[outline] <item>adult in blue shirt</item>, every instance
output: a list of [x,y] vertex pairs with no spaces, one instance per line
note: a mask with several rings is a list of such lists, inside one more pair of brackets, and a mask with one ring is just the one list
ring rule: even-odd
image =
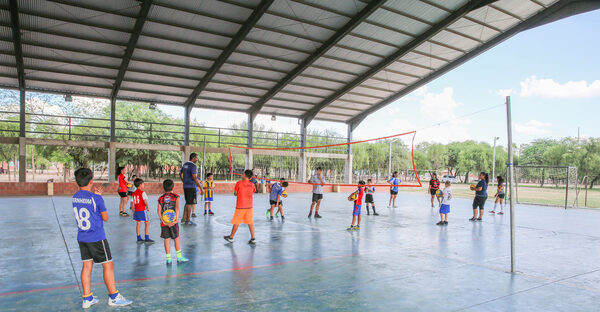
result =
[[182,223],[185,225],[195,225],[190,219],[192,210],[195,210],[195,206],[197,203],[197,191],[199,190],[200,194],[203,194],[204,192],[200,182],[197,177],[197,168],[195,163],[198,161],[198,157],[196,153],[191,153],[188,162],[183,163],[180,173],[180,177],[183,183],[184,194],[185,202],[184,211],[182,219]]
[[[488,197],[487,190],[488,185],[489,181],[489,177],[487,173],[481,172],[479,175],[479,181],[473,190],[477,193],[476,194],[473,203],[473,217],[469,221],[482,221],[483,211],[484,213],[484,207]],[[477,214],[479,209],[479,215]]]
[[390,197],[388,207],[389,208],[394,207],[392,208],[397,208],[396,203],[396,199],[398,194],[399,188],[398,186],[402,181],[399,176],[399,173],[395,170],[392,176],[387,182],[392,185],[390,188]]

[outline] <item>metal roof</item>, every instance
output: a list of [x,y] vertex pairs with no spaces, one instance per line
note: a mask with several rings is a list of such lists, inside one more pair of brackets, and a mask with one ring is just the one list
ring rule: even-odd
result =
[[206,0],[142,0],[0,0],[0,87],[81,95],[245,112],[255,115],[261,113],[302,118],[307,124],[314,119],[344,122],[357,126],[366,116],[517,33],[557,19],[598,8],[598,1],[568,0],[359,0]]

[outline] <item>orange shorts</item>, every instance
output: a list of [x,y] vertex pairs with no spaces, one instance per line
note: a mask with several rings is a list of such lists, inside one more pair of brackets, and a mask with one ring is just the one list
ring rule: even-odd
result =
[[231,224],[239,224],[243,223],[248,224],[253,224],[253,210],[252,208],[246,209],[240,209],[236,208]]

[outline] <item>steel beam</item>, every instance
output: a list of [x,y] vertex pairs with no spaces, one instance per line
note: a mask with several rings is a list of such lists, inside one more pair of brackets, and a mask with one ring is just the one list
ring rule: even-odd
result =
[[245,23],[240,28],[236,34],[231,40],[225,49],[221,53],[210,68],[205,74],[184,103],[188,107],[193,106],[196,99],[230,56],[234,52],[250,31],[257,23],[262,16],[267,10],[270,5],[272,4],[273,0],[262,0],[258,6],[254,10]]
[[19,18],[19,13],[17,0],[10,0],[9,2],[12,33],[12,38],[15,56],[16,62],[18,82],[19,84],[19,90],[24,91],[26,86],[25,87],[24,66],[22,49],[21,40],[21,36]]
[[390,104],[422,86],[479,55],[522,31],[535,27],[541,23],[544,23],[549,17],[553,17],[558,15],[565,10],[569,10],[572,5],[578,5],[579,1],[573,0],[561,0],[514,27],[499,35],[482,45],[474,49],[470,52],[447,64],[436,71],[405,88],[381,102],[364,111],[350,120],[349,122],[354,129],[369,115]]
[[254,119],[265,103],[273,97],[286,86],[311,65],[319,58],[324,55],[327,51],[333,47],[343,38],[359,25],[369,16],[386,2],[385,0],[375,0],[377,1],[372,1],[366,6],[339,30],[308,57],[303,62],[299,64],[253,105],[249,112],[251,114],[251,118]]
[[121,62],[117,76],[114,83],[113,89],[111,93],[111,99],[115,99],[118,93],[122,83],[124,77],[136,46],[144,24],[147,18],[150,8],[152,4],[152,0],[143,0],[136,22],[130,36],[127,47],[123,56]]
[[471,0],[420,35],[415,38],[391,55],[387,57],[379,63],[330,96],[314,107],[302,116],[309,124],[322,109],[353,89],[377,73],[398,60],[420,45],[429,40],[441,31],[458,20],[468,13],[475,9],[493,2],[493,0]]

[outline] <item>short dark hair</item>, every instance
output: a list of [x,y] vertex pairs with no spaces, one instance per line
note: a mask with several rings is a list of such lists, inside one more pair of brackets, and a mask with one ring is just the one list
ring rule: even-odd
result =
[[250,179],[250,178],[254,177],[252,176],[254,175],[252,170],[245,170],[244,173],[245,176]]
[[398,174],[398,171],[394,171],[393,174],[393,175]]
[[190,162],[193,158],[197,157],[197,153],[191,153],[189,157]]
[[138,176],[134,174],[130,177],[135,178]]
[[88,168],[78,168],[74,173],[75,178],[76,182],[79,187],[84,187],[89,185],[89,183],[93,178],[93,172]]
[[357,183],[360,185],[365,185],[366,184],[365,181],[361,180]]
[[118,178],[118,177],[121,173],[122,170],[126,168],[123,166],[121,166],[117,168],[116,173],[116,178]]
[[321,170],[322,172],[322,168],[321,167],[317,167],[316,169],[317,171]]
[[281,182],[285,181],[285,178],[281,177],[283,178],[280,178],[280,181],[283,181]]
[[165,192],[170,192],[172,191],[174,187],[174,183],[173,180],[169,179],[167,179],[163,181],[163,188]]
[[144,180],[140,178],[136,178],[133,182],[134,186],[137,188],[144,183]]
[[206,179],[207,178],[211,176],[213,176],[213,173],[207,173],[206,175]]
[[366,181],[368,182],[372,182],[372,179],[370,178]]
[[283,182],[282,185],[283,187],[287,187],[288,186],[288,182]]

